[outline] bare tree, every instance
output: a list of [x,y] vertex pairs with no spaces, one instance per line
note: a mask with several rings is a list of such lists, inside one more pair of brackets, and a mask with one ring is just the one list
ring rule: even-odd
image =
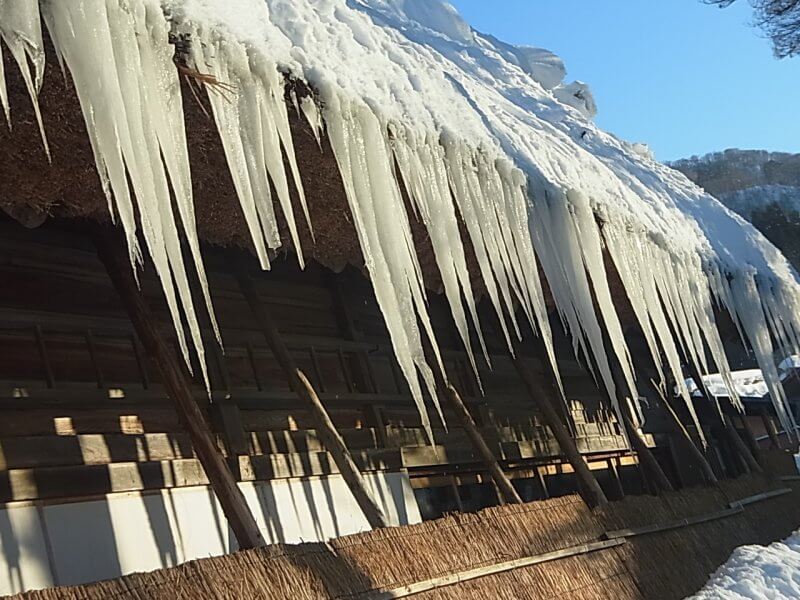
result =
[[[757,24],[772,41],[775,55],[779,58],[791,57],[800,54],[800,0],[749,0],[755,11]],[[738,0],[703,0],[707,3],[726,8]]]

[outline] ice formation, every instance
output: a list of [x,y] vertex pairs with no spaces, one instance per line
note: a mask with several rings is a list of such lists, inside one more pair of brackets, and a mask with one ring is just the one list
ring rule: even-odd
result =
[[[28,1],[15,2],[11,0],[0,0],[0,41],[5,42],[20,70],[28,92],[31,98],[46,154],[49,159],[49,149],[38,102],[38,92],[42,84],[45,65],[45,59],[40,16],[36,2]],[[11,126],[11,117],[5,82],[2,46],[0,42],[0,105],[3,109],[8,125]],[[32,74],[31,63],[34,69]]]
[[[693,361],[704,375],[714,368],[737,398],[715,321],[715,306],[725,307],[756,354],[784,427],[794,429],[772,358],[774,340],[788,354],[798,350],[798,287],[794,270],[761,235],[679,174],[655,162],[639,145],[625,143],[597,129],[590,119],[596,109],[589,89],[582,83],[563,84],[564,65],[550,53],[507,45],[473,30],[442,0],[0,0],[0,35],[20,64],[34,102],[44,63],[36,10],[40,7],[54,45],[75,83],[111,211],[119,217],[128,237],[132,261],[140,260],[133,209],[138,209],[145,242],[161,279],[185,354],[190,350],[183,336],[184,320],[201,361],[203,348],[169,197],[172,189],[193,262],[203,284],[207,308],[213,316],[195,230],[190,174],[178,80],[169,34],[189,42],[185,68],[214,78],[207,91],[236,190],[262,267],[269,267],[269,252],[280,244],[271,194],[274,189],[302,265],[294,209],[308,213],[290,131],[284,90],[286,76],[307,82],[316,95],[290,98],[320,140],[326,134],[340,169],[365,261],[398,359],[427,425],[424,388],[437,404],[431,368],[441,367],[403,194],[428,231],[456,326],[472,357],[471,329],[486,353],[467,267],[461,221],[507,341],[520,335],[515,306],[542,337],[554,366],[555,362],[537,261],[542,266],[563,323],[614,401],[637,396],[635,372],[606,275],[605,254],[615,266],[660,372],[682,382],[682,355]],[[437,365],[429,365],[423,350],[425,336],[433,342]],[[25,51],[36,67],[33,79],[20,54]],[[292,207],[289,183],[297,190],[300,207]]]

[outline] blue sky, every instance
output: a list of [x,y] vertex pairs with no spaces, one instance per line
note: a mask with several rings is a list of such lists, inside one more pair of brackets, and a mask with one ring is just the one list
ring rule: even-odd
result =
[[800,101],[800,58],[779,61],[773,58],[770,45],[760,32],[750,26],[754,17],[746,0],[723,11],[697,0],[449,0],[473,27],[510,43],[548,48],[565,59],[569,80],[580,79],[591,85],[599,107],[598,125],[628,140],[647,142],[662,161],[734,147],[800,152],[800,121],[797,117],[797,106]]

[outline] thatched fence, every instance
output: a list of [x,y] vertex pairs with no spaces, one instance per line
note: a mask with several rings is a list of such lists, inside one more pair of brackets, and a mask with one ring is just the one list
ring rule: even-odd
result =
[[767,543],[787,536],[800,525],[800,482],[753,476],[725,482],[716,487],[685,490],[661,496],[629,497],[592,513],[577,496],[485,510],[477,514],[460,514],[412,526],[387,529],[337,539],[327,544],[276,546],[188,563],[175,568],[84,586],[32,592],[21,598],[91,600],[123,598],[176,600],[194,598],[249,599],[326,599],[373,600],[404,597],[427,599],[561,598],[678,599],[699,589],[736,546],[753,543]]

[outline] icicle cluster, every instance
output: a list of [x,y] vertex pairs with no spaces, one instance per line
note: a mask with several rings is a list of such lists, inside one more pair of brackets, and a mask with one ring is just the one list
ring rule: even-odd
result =
[[[423,396],[426,389],[439,411],[432,368],[442,368],[405,201],[426,227],[456,326],[473,363],[472,329],[488,359],[466,262],[465,243],[470,244],[508,345],[521,335],[515,305],[542,337],[552,364],[556,365],[537,262],[541,264],[565,327],[620,411],[620,398],[638,398],[635,371],[607,280],[604,251],[614,263],[661,377],[672,374],[691,410],[681,367],[681,353],[705,373],[717,368],[735,398],[730,372],[714,319],[716,305],[726,308],[755,352],[784,428],[795,427],[772,358],[774,339],[784,352],[798,352],[800,301],[794,273],[775,271],[782,264],[760,240],[745,261],[760,266],[757,274],[701,226],[703,210],[725,218],[725,235],[744,237],[745,226],[667,170],[606,135],[558,102],[517,67],[504,63],[489,40],[458,26],[459,37],[447,40],[448,27],[429,35],[420,23],[395,22],[403,13],[383,10],[393,2],[366,0],[389,25],[381,27],[342,0],[327,0],[324,6],[303,0],[237,0],[235,11],[219,0],[41,0],[41,10],[59,59],[69,69],[77,90],[109,208],[125,229],[133,265],[142,259],[136,236],[139,227],[162,284],[184,355],[189,363],[185,326],[205,374],[202,342],[179,239],[184,236],[202,286],[207,311],[214,317],[197,238],[180,88],[169,33],[190,41],[186,67],[204,80],[235,188],[262,268],[269,268],[270,251],[280,246],[273,194],[285,218],[301,265],[303,260],[292,199],[293,189],[306,222],[312,227],[289,126],[283,71],[310,81],[321,98],[289,96],[320,142],[326,132],[338,164],[364,257],[400,365],[429,432],[431,428]],[[0,0],[0,35],[19,66],[35,106],[45,65],[37,1]],[[354,62],[350,72],[325,74],[326,58],[338,51]],[[4,78],[0,70],[0,99],[7,117],[9,110]],[[425,338],[430,340],[437,365],[425,359]],[[474,64],[463,44],[484,58]],[[361,74],[359,60],[373,69]],[[503,77],[491,78],[492,64]]]
[[[181,245],[181,231],[186,238],[201,284],[206,305],[218,339],[218,332],[200,252],[196,230],[189,161],[178,75],[172,60],[174,49],[169,43],[169,30],[158,0],[122,0],[110,2],[86,1],[64,2],[53,0],[42,4],[42,14],[59,58],[71,73],[83,112],[97,167],[111,214],[119,218],[126,235],[133,268],[142,259],[137,236],[137,209],[142,234],[163,288],[185,360],[190,365],[189,350],[181,318],[182,310],[204,379],[208,383],[202,336],[196,315]],[[170,187],[173,191],[181,222],[180,230],[172,208]]]
[[[46,154],[50,157],[48,145],[44,130],[38,99],[38,93],[42,85],[45,66],[45,58],[39,10],[37,0],[0,0],[0,41],[5,42],[20,70],[28,92],[31,98]],[[2,43],[0,43],[0,105],[3,109],[9,128],[11,125],[11,117],[5,81]],[[33,73],[30,71],[33,64]]]
[[272,199],[271,184],[275,190],[301,265],[304,261],[290,195],[289,179],[284,167],[283,156],[288,158],[292,177],[306,221],[311,229],[311,224],[290,130],[287,107],[284,98],[284,79],[276,64],[256,51],[221,37],[218,33],[191,25],[185,25],[177,30],[190,41],[191,65],[197,73],[209,73],[217,83],[208,86],[211,105],[238,197],[262,268],[269,269],[268,249],[280,248],[281,243]]

